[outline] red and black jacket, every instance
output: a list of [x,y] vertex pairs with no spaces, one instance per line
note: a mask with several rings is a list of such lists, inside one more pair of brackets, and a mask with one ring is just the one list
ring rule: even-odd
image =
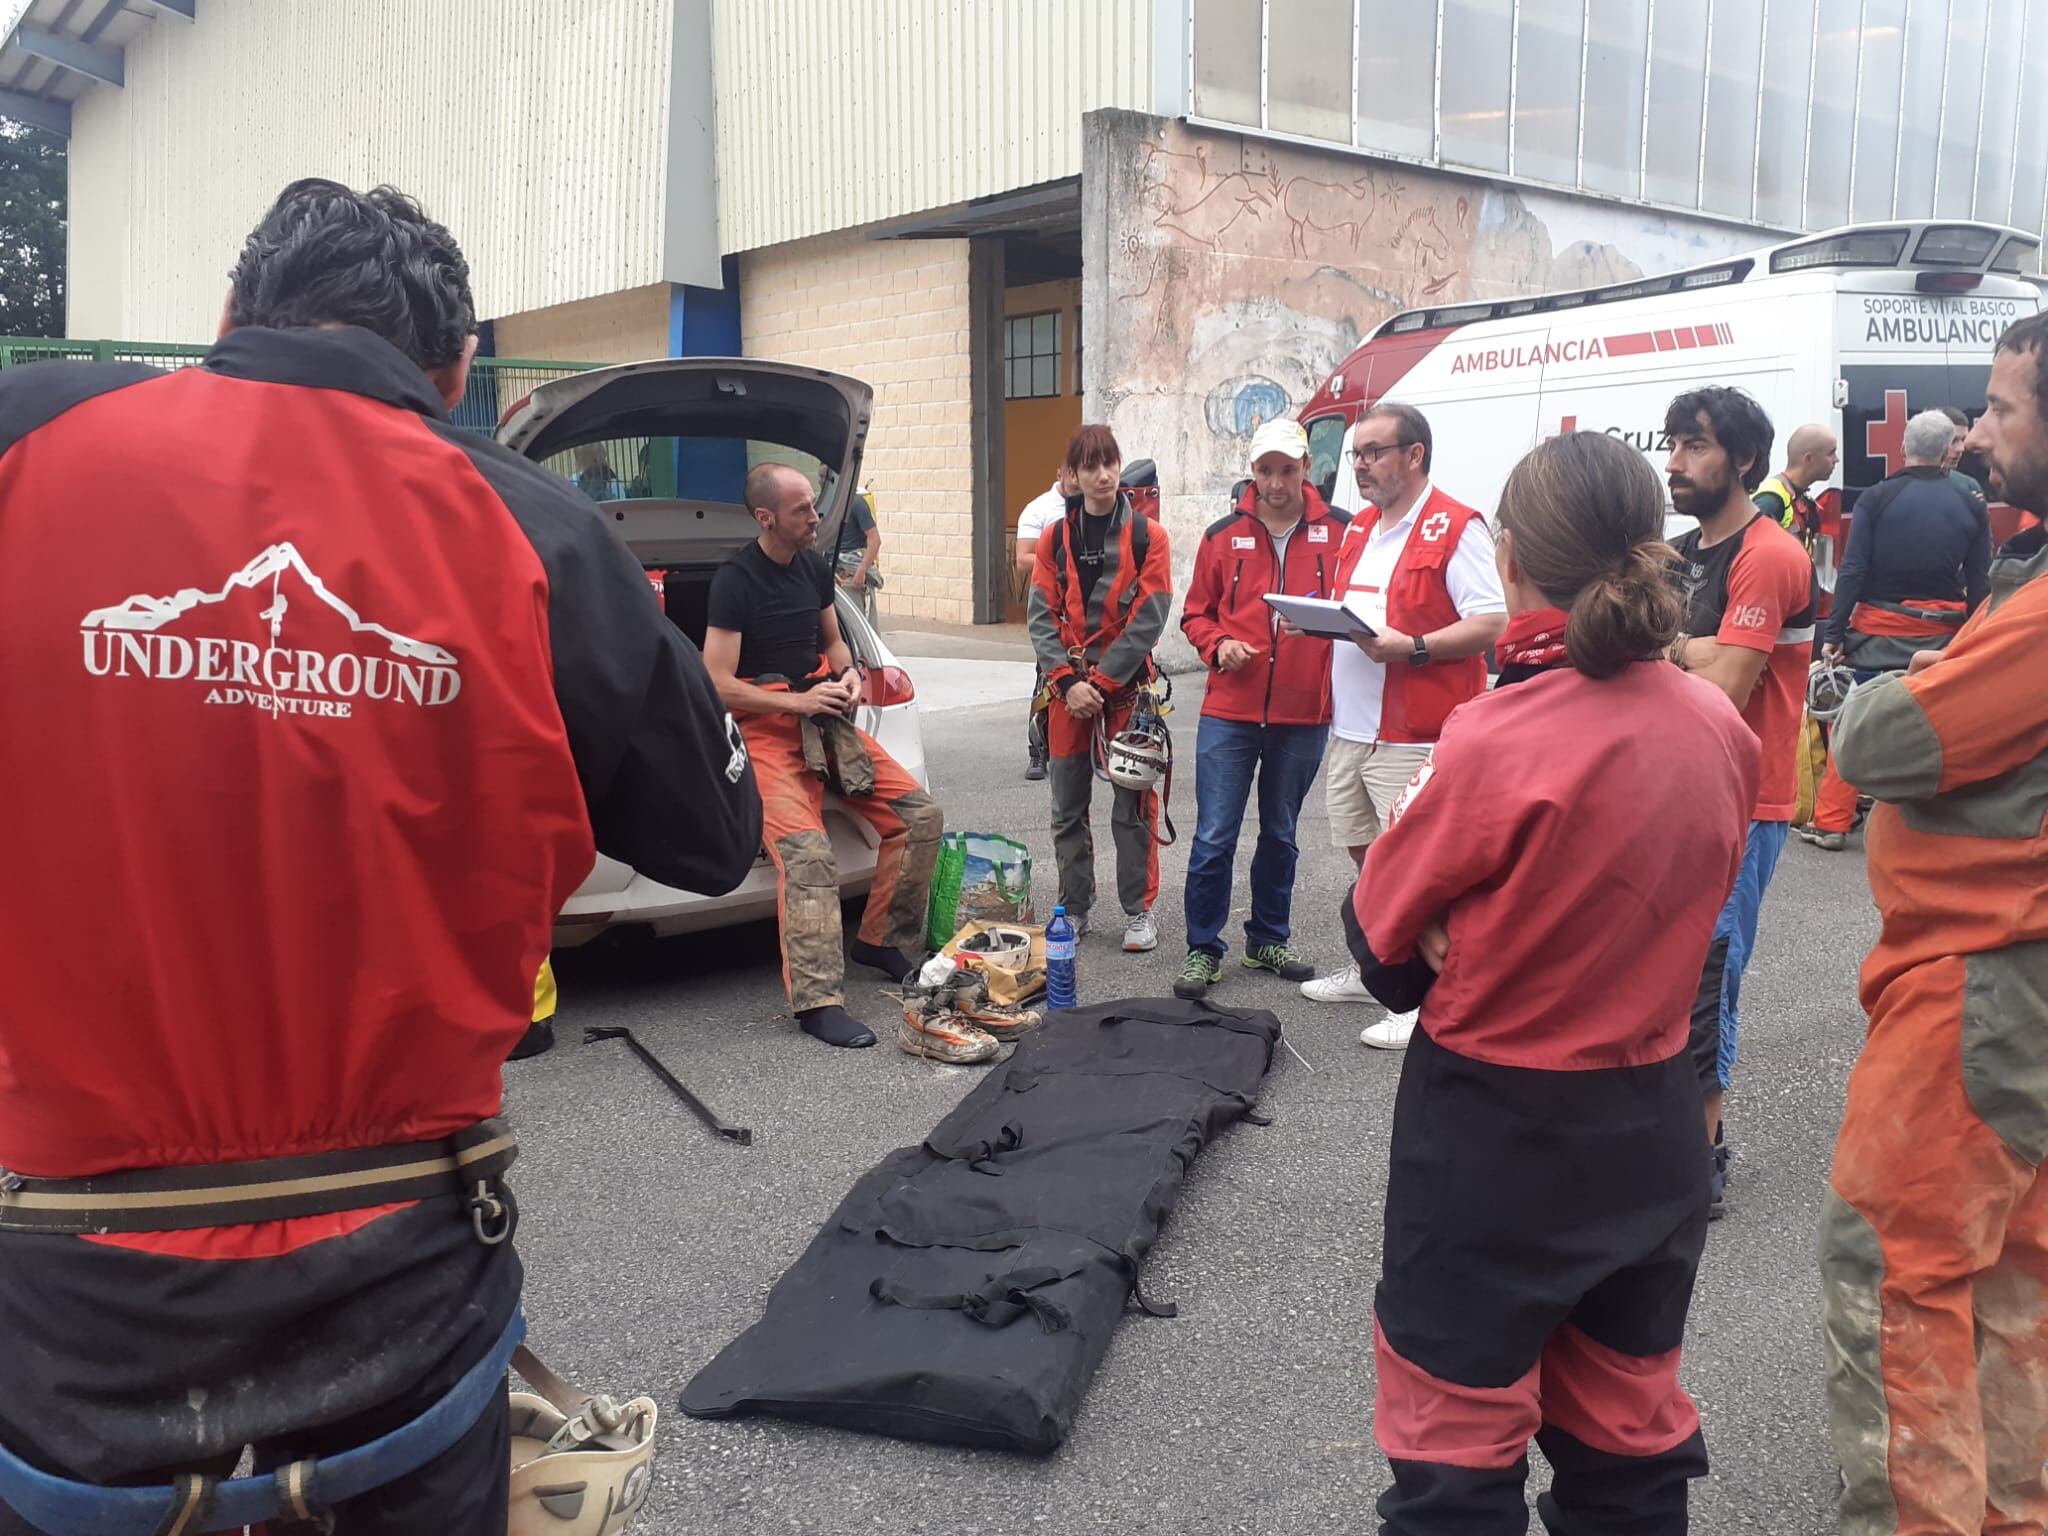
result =
[[1077,681],[1092,680],[1109,693],[1117,693],[1150,674],[1153,652],[1164,629],[1171,604],[1172,577],[1170,543],[1164,527],[1137,510],[1129,494],[1120,489],[1105,532],[1102,565],[1092,589],[1084,593],[1078,559],[1072,554],[1083,513],[1083,498],[1070,496],[1064,518],[1049,525],[1038,541],[1027,606],[1028,630],[1043,677],[1062,694]]
[[499,1110],[501,1061],[526,1026],[554,915],[603,851],[666,883],[715,893],[738,884],[758,852],[760,810],[749,772],[731,778],[728,721],[694,647],[662,615],[636,562],[585,498],[532,463],[452,426],[426,376],[380,338],[351,330],[230,332],[201,366],[168,374],[129,366],[49,365],[0,378],[0,605],[10,616],[10,664],[0,676],[0,718],[36,726],[0,733],[0,794],[34,811],[10,832],[15,875],[0,887],[0,932],[29,955],[0,1034],[0,1165],[37,1177],[282,1156],[441,1137]]
[[[743,880],[759,851],[761,809],[749,765],[694,646],[661,614],[640,568],[590,501],[533,463],[454,427],[425,374],[368,330],[234,330],[198,366],[169,374],[131,365],[44,364],[0,374],[0,606],[9,616],[9,660],[0,677],[0,796],[13,808],[0,920],[14,962],[0,1036],[0,1166],[45,1178],[297,1155],[440,1138],[501,1110],[501,1064],[526,1027],[554,916],[602,851],[667,884],[717,894]],[[373,1405],[501,1326],[517,1291],[517,1259],[492,1260],[448,1211],[409,1207],[199,1232],[0,1242],[0,1332],[59,1373],[86,1369],[72,1343],[109,1323],[45,1304],[56,1291],[122,1295],[133,1346],[106,1344],[91,1394],[109,1418],[69,1424],[115,1459],[134,1449],[115,1404],[147,1439],[152,1389],[209,1388],[216,1403],[297,1373]],[[415,1327],[440,1330],[404,1360],[372,1361],[370,1343]],[[25,1369],[9,1390],[26,1421],[51,1379]],[[216,1304],[238,1327],[202,1340],[188,1328]],[[205,1307],[190,1276],[195,1258],[252,1261],[214,1266]]]
[[[1329,642],[1313,637],[1280,635],[1274,623],[1274,610],[1262,600],[1267,593],[1320,597],[1336,596],[1339,552],[1349,515],[1329,508],[1313,487],[1304,486],[1306,506],[1301,523],[1288,542],[1283,571],[1272,536],[1255,514],[1257,489],[1247,484],[1233,511],[1208,527],[1199,546],[1181,620],[1183,631],[1211,672],[1202,713],[1210,717],[1272,725],[1326,725],[1331,718]],[[1260,656],[1233,673],[1216,670],[1216,652],[1225,638],[1256,646]]]

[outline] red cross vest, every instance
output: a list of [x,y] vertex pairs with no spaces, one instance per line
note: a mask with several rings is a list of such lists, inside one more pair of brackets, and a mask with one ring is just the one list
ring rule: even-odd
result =
[[[1448,588],[1448,567],[1468,524],[1482,514],[1433,488],[1395,564],[1388,590],[1388,624],[1405,635],[1425,635],[1454,624],[1461,618]],[[1485,691],[1487,674],[1483,656],[1453,661],[1433,661],[1421,667],[1399,661],[1387,664],[1379,739],[1392,743],[1434,743],[1452,709]],[[1337,589],[1348,590],[1354,571],[1379,526],[1379,511],[1369,506],[1358,513],[1348,527],[1339,551]]]

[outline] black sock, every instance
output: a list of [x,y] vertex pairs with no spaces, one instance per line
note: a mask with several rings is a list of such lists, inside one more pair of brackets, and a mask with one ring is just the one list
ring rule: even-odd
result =
[[918,967],[895,949],[884,946],[874,946],[855,940],[850,949],[851,956],[856,962],[882,972],[892,981],[900,983]]
[[802,1031],[834,1047],[859,1048],[875,1045],[877,1039],[872,1032],[838,1005],[826,1006],[801,1010],[796,1015]]

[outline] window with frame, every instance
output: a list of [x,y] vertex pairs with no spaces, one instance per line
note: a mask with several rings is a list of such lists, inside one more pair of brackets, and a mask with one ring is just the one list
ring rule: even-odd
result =
[[1006,399],[1016,399],[1056,397],[1061,393],[1059,373],[1059,313],[1055,311],[1006,318],[1004,333],[1004,356],[1006,372]]

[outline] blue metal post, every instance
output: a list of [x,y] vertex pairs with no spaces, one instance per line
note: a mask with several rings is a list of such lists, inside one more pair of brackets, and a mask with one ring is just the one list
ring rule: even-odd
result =
[[[738,259],[728,254],[722,261],[722,286],[716,289],[682,284],[671,285],[670,348],[671,356],[736,356],[742,351]],[[745,443],[681,439],[676,491],[694,499],[738,502],[748,466]],[[655,495],[665,494],[659,483],[654,487]]]

